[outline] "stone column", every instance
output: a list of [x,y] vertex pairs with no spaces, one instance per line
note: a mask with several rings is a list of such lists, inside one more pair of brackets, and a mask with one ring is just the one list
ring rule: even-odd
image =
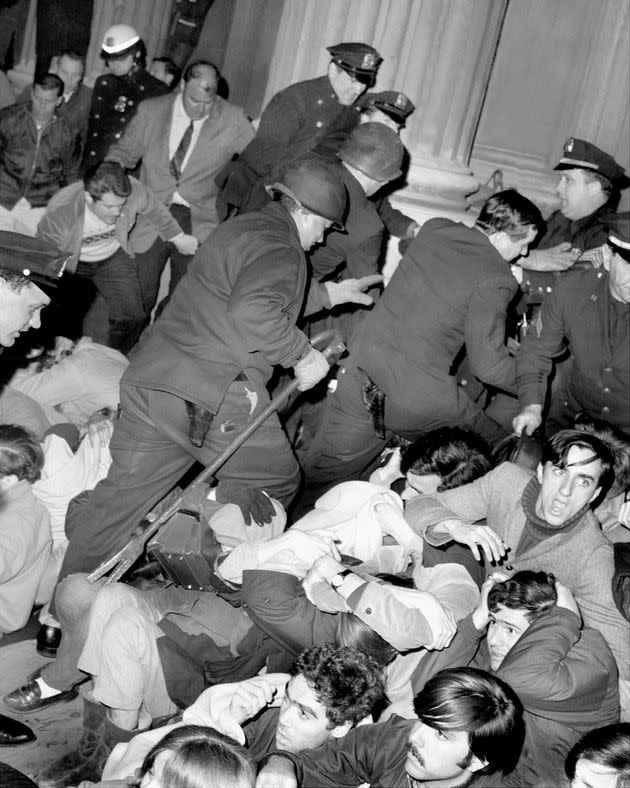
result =
[[329,59],[325,46],[345,40],[360,40],[375,46],[384,58],[374,90],[399,89],[410,96],[417,108],[402,136],[412,158],[407,187],[394,199],[406,212],[421,220],[434,215],[462,215],[466,207],[464,196],[478,186],[468,166],[474,138],[507,5],[507,0],[294,0],[284,5],[266,90],[265,103],[278,90],[290,83],[324,73]]

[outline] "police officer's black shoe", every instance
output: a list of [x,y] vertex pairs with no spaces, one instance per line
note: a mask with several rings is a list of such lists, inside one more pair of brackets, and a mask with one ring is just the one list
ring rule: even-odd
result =
[[13,746],[28,743],[34,741],[36,737],[32,730],[27,726],[16,720],[0,714],[0,746]]

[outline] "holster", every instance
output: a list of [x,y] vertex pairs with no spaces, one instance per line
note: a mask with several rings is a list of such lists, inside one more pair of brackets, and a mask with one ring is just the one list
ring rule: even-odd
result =
[[192,445],[197,447],[201,447],[210,428],[214,415],[213,413],[203,407],[189,401],[185,401],[187,414],[189,419],[189,427],[188,438]]
[[384,412],[386,395],[382,392],[363,370],[357,369],[363,379],[362,388],[362,393],[363,399],[366,409],[371,417],[375,433],[380,439],[386,439],[386,431],[384,419]]

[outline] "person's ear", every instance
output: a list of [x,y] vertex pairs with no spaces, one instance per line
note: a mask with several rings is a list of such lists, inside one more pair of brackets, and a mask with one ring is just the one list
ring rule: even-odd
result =
[[58,107],[62,104],[63,100],[63,95],[59,95],[58,99],[55,106]]
[[331,732],[331,736],[337,739],[345,737],[348,733],[352,727],[352,722],[348,721],[340,725],[334,727]]
[[543,467],[542,463],[539,463],[537,467],[537,472],[536,470],[537,478],[539,483],[542,484],[543,476]]
[[483,760],[478,757],[473,755],[472,759],[470,763],[466,768],[466,770],[472,773],[478,772],[484,768],[488,765],[488,761]]

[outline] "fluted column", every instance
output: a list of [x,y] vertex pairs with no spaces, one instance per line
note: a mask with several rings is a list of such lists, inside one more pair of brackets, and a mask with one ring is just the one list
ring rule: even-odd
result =
[[17,94],[28,84],[32,82],[35,66],[36,11],[37,5],[37,0],[31,0],[26,23],[22,45],[22,49],[17,64],[7,73],[13,85]]
[[265,101],[287,84],[324,73],[329,59],[325,46],[344,40],[360,40],[375,46],[384,58],[374,90],[397,89],[409,94],[417,108],[402,136],[411,156],[408,184],[393,200],[419,220],[435,214],[461,215],[465,208],[464,196],[478,186],[468,166],[475,134],[507,5],[507,0],[293,0],[284,6],[269,75]]

